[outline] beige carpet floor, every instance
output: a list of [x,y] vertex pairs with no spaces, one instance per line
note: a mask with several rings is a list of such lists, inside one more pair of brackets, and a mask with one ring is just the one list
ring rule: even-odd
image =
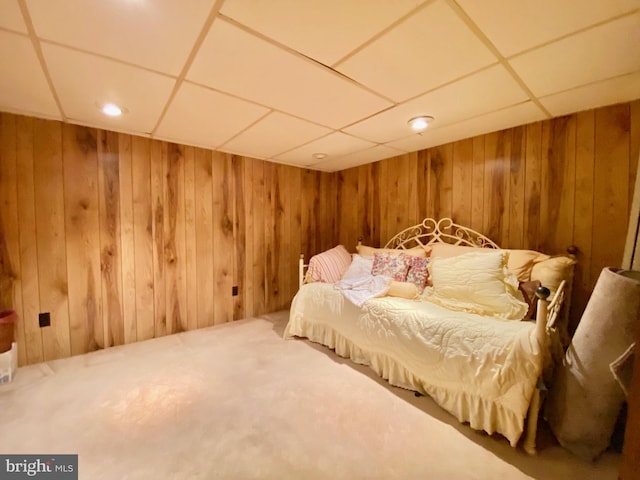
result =
[[616,479],[619,455],[609,452],[595,464],[584,463],[547,439],[537,457],[528,456],[520,449],[512,449],[504,438],[476,432],[458,422],[428,399],[389,385],[366,368],[336,356],[332,351],[304,340],[281,339],[288,313],[279,313],[19,369],[14,382],[0,387],[0,453],[78,454],[80,479],[529,479],[596,480]]

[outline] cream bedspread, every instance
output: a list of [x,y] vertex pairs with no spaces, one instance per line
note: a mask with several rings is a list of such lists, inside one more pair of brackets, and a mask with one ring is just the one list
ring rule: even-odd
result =
[[535,338],[533,322],[503,321],[468,313],[451,311],[429,302],[386,297],[369,300],[359,309],[330,284],[312,283],[302,287],[292,302],[289,321],[284,334],[285,338],[304,337],[332,348],[339,355],[369,366],[393,385],[426,393],[461,422],[469,422],[472,428],[501,433],[515,446],[521,436],[530,401],[541,370],[541,350]]

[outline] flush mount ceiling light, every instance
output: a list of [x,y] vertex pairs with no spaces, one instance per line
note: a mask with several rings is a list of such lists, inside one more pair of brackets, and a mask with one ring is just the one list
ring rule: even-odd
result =
[[321,160],[325,159],[328,155],[325,153],[316,153],[312,154],[312,157],[317,160]]
[[425,115],[421,115],[423,116],[419,116],[409,119],[408,123],[412,130],[417,131],[415,132],[420,132],[426,129],[430,123],[434,120],[434,117]]
[[109,103],[98,104],[98,106],[102,112],[104,114],[108,116],[115,117],[119,116],[123,113],[126,113],[126,109],[122,108],[117,105],[113,103],[107,102]]

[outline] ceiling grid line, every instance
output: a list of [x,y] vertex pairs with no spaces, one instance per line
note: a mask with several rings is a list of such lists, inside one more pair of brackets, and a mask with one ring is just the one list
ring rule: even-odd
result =
[[63,43],[47,39],[40,39],[40,44],[50,45],[62,48],[83,54],[99,58],[120,64],[128,67],[132,67],[138,69],[151,73],[173,79],[177,79],[178,77],[174,75],[147,67],[136,63],[131,62],[104,54],[87,50]]
[[570,32],[547,41],[525,49],[509,56],[505,57],[508,61],[512,60],[518,57],[560,41],[589,31],[599,27],[623,18],[639,14],[640,13],[640,9],[635,9],[589,25],[577,30]]
[[222,143],[215,148],[222,148],[229,143],[241,135],[266,118],[274,113],[274,110],[268,110],[265,114],[261,116],[241,130],[227,139]]
[[[325,124],[320,123],[280,109],[259,102],[230,92],[206,85],[186,78],[183,83],[189,84],[224,95],[268,109],[303,121],[311,123],[315,125],[334,130],[336,129]],[[381,112],[377,112],[372,115],[374,115]],[[393,107],[392,104],[388,109]]]
[[525,82],[516,72],[505,57],[499,51],[490,39],[486,35],[461,7],[456,0],[445,0],[459,17],[473,32],[497,58],[499,62],[509,73],[513,78],[526,93],[534,104],[544,113],[547,118],[552,118],[553,116],[541,102]]
[[234,19],[223,14],[219,14],[220,19],[237,28],[276,47],[305,61],[341,79],[349,82],[356,86],[365,90],[379,97],[384,100],[394,104],[396,103],[393,99],[389,98],[383,94],[374,90],[367,86],[360,83],[348,76],[338,71],[332,66],[328,66],[288,46],[281,43],[276,40],[250,28]]
[[168,110],[183,82],[197,54],[213,23],[218,16],[223,4],[225,0],[216,0],[185,62],[177,78],[173,88],[164,106],[154,127],[150,133],[150,137],[154,137]]
[[332,68],[336,68],[384,36],[415,15],[435,2],[437,0],[428,0],[401,17],[388,26],[371,37],[350,52],[345,55],[331,65]]
[[17,0],[21,12],[32,44],[36,55],[52,96],[63,121],[67,122],[68,120],[58,94],[55,87],[45,60],[39,40],[36,34],[32,19],[26,5],[26,0]]

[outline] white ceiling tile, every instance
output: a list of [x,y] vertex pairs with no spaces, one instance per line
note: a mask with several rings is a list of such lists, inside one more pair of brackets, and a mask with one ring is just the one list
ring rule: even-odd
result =
[[525,53],[510,60],[512,66],[536,96],[542,96],[612,77],[636,71],[640,66],[640,14],[635,14],[594,28]]
[[565,115],[574,112],[628,101],[630,99],[636,99],[640,98],[640,71],[631,74],[606,80],[568,91],[546,97],[540,99],[541,103],[549,110],[552,115],[557,116]]
[[27,114],[44,116],[48,118],[61,118],[60,114],[37,57],[33,49],[29,38],[21,35],[0,31],[0,110],[19,111]]
[[638,0],[484,0],[457,0],[459,4],[499,50],[503,55],[508,56],[546,42],[640,7]]
[[409,119],[422,115],[430,115],[435,118],[430,128],[437,128],[527,100],[527,95],[502,65],[496,65],[487,69],[388,110],[345,129],[344,131],[375,142],[384,143],[404,137],[412,133],[407,123]]
[[545,114],[531,101],[524,103],[444,127],[425,131],[423,134],[417,134],[389,143],[389,146],[409,151],[415,151],[463,139],[525,124],[545,119]]
[[371,148],[340,157],[327,160],[311,165],[312,168],[327,171],[338,171],[370,163],[400,155],[404,153],[403,151],[383,145],[377,145]]
[[323,153],[327,154],[326,162],[330,160],[334,157],[338,157],[369,148],[376,144],[339,132],[335,132],[327,136],[285,153],[274,157],[275,160],[304,166],[318,163],[318,160],[311,156],[315,153]]
[[[153,129],[176,81],[171,78],[102,58],[61,47],[48,44],[43,44],[43,52],[53,83],[66,115],[72,120],[93,125],[99,125],[119,131],[147,133]],[[119,117],[108,117],[101,113],[98,104],[113,102],[129,111]]]
[[313,63],[283,50],[223,21],[215,21],[187,76],[189,80],[219,89],[329,127],[338,128],[388,107],[390,103]]
[[0,28],[4,28],[18,32],[27,33],[27,30],[17,0],[0,0]]
[[472,72],[497,61],[495,57],[444,1],[437,1],[423,9],[337,67],[338,70],[372,89],[397,101],[402,101]]
[[331,130],[278,112],[273,112],[230,141],[220,147],[224,150],[229,150],[247,156],[268,158],[301,145],[331,132]]
[[[261,117],[268,113],[268,109],[236,98],[185,82],[176,95],[157,131],[156,136],[175,141],[211,148],[216,148],[246,128]],[[264,159],[264,154],[258,156]]]
[[271,0],[267,2],[257,2],[253,0],[226,0],[221,10],[223,14],[269,37],[327,65],[331,65],[368,40],[376,34],[424,2],[426,0],[304,0]]
[[164,0],[114,0],[110,1],[96,0],[26,0],[38,37],[122,60],[162,72],[177,75],[181,70],[213,6],[213,0],[192,0],[186,1]]

